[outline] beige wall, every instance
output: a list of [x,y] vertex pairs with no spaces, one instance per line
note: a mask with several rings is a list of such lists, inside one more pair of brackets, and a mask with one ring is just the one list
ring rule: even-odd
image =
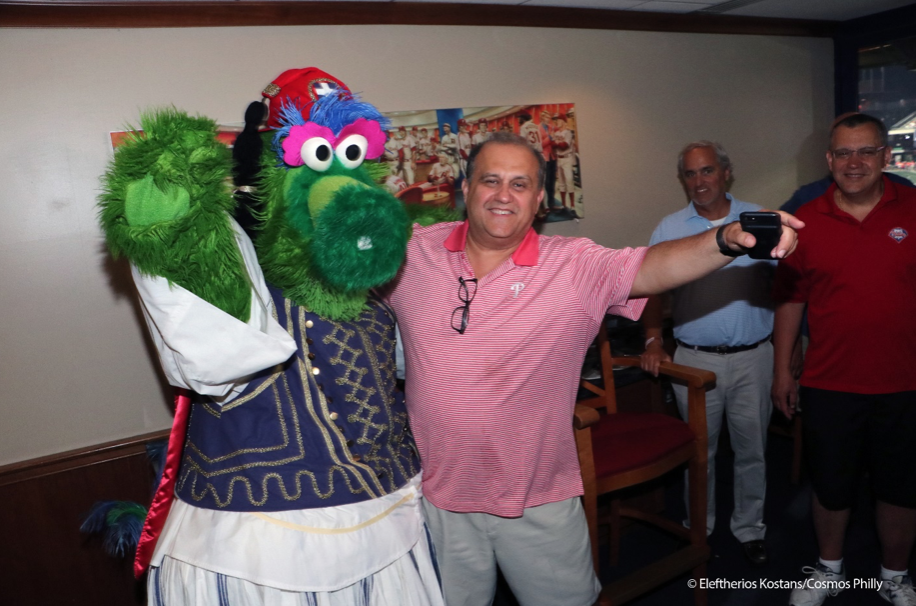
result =
[[0,465],[164,428],[170,424],[168,388],[163,385],[140,321],[123,264],[110,262],[103,248],[94,208],[100,177],[110,156],[108,134],[136,118],[141,107],[168,104],[224,122],[241,122],[245,107],[273,77],[288,68],[316,65],[336,75],[383,110],[560,102],[576,102],[587,216],[583,222],[549,226],[548,232],[588,237],[613,247],[645,244],[656,222],[685,203],[675,176],[675,155],[682,144],[701,137],[721,141],[736,164],[733,194],[772,207],[786,200],[795,187],[822,174],[821,142],[832,111],[832,46],[827,39],[483,27],[326,26],[300,27],[145,30],[0,30],[0,217]]

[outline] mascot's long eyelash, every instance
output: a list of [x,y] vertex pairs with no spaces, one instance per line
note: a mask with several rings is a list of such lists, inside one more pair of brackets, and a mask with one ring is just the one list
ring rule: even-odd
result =
[[[356,95],[349,94],[332,93],[318,99],[312,106],[309,121],[328,127],[336,134],[345,126],[355,121],[360,117],[378,122],[383,130],[387,131],[390,127],[390,120],[380,113],[372,104],[361,102]],[[301,108],[294,103],[289,103],[282,106],[280,114],[280,120],[282,127],[275,132],[271,146],[279,159],[279,165],[283,165],[283,151],[281,141],[288,136],[293,126],[304,125],[307,121],[302,117]]]

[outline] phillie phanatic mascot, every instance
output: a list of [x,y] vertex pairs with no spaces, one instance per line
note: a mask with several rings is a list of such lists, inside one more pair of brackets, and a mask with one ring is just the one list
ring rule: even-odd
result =
[[389,309],[371,295],[371,289],[393,279],[403,260],[411,222],[403,204],[376,184],[363,162],[383,155],[387,122],[374,107],[361,101],[340,81],[316,68],[284,71],[263,93],[271,101],[257,186],[257,251],[231,215],[235,204],[230,185],[231,152],[215,138],[215,122],[166,109],[142,116],[142,131],[117,151],[103,184],[100,217],[111,253],[129,259],[145,317],[168,381],[180,389],[163,475],[139,541],[135,573],[148,572],[150,605],[442,605],[431,545],[420,511],[420,468],[401,393],[395,387],[395,322]]

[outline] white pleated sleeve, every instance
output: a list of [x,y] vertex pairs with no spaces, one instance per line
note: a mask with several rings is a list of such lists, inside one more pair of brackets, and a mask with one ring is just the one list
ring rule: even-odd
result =
[[139,295],[142,309],[165,374],[170,384],[212,397],[217,405],[227,403],[242,391],[255,373],[286,361],[296,350],[295,340],[276,322],[272,301],[250,240],[238,224],[230,218],[251,284],[251,313],[247,322],[242,322],[178,285],[169,283],[166,278],[143,275],[132,265],[132,273]]

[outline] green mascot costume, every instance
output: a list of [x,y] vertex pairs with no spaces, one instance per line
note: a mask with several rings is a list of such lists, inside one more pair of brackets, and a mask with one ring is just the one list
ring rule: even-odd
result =
[[372,296],[372,289],[393,279],[403,260],[412,222],[403,204],[378,186],[364,161],[383,155],[387,122],[374,107],[359,100],[342,82],[315,67],[285,71],[263,93],[271,101],[257,178],[256,247],[231,216],[235,205],[230,183],[232,153],[216,139],[215,122],[167,109],[141,117],[142,130],[117,152],[104,181],[100,217],[111,252],[130,260],[145,317],[167,379],[181,391],[163,477],[139,543],[135,571],[140,575],[150,565],[148,584],[150,604],[442,605],[430,540],[420,511],[420,468],[401,392],[396,388],[394,316],[385,304]]

